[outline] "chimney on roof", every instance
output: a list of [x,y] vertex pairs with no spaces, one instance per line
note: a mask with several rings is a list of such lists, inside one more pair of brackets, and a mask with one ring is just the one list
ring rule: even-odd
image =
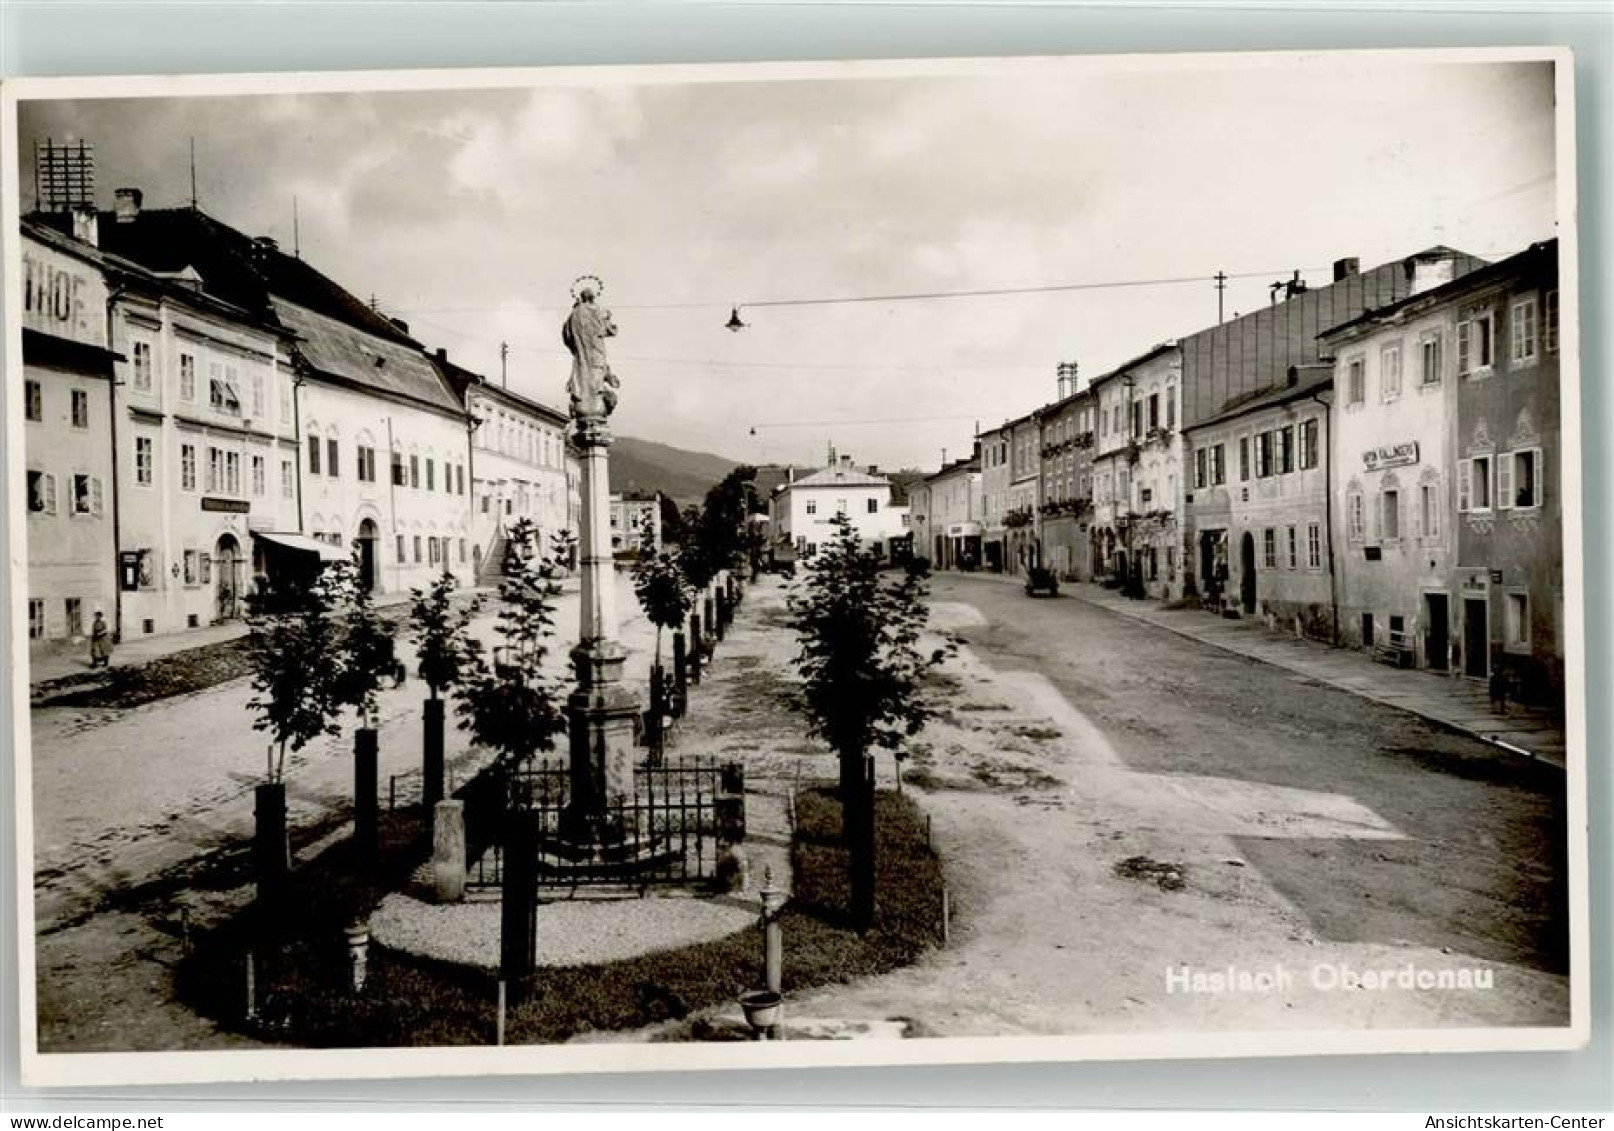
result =
[[852,469],[852,457],[849,455],[841,455],[839,466],[844,469]]
[[72,210],[72,234],[75,239],[93,246],[98,246],[98,215],[93,207],[79,205]]
[[876,476],[879,475],[879,470],[877,465],[871,464],[867,466],[867,473],[872,476]]
[[126,187],[114,189],[114,209],[116,221],[120,223],[130,223],[138,218],[143,200],[143,192],[137,188]]
[[1409,295],[1416,295],[1452,281],[1454,277],[1454,257],[1452,253],[1443,251],[1432,251],[1415,254],[1403,262],[1409,283]]
[[438,347],[435,352],[438,361],[446,363],[448,359],[447,351],[445,347]]
[[1286,285],[1286,298],[1291,298],[1304,293],[1309,289],[1301,276],[1300,272],[1297,268]]
[[1359,257],[1346,257],[1336,260],[1333,266],[1333,281],[1337,283],[1345,279],[1359,274]]

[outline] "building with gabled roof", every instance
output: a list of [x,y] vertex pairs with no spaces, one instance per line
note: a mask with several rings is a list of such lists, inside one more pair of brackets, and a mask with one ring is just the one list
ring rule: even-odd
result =
[[891,504],[891,482],[882,475],[854,466],[850,456],[842,455],[825,467],[805,476],[793,478],[771,496],[769,513],[773,560],[781,561],[810,556],[833,535],[831,523],[836,514],[847,515],[865,546],[879,546],[884,553],[896,553],[894,543],[906,543],[909,535],[909,507]]
[[[423,584],[443,570],[470,579],[469,416],[457,395],[403,323],[382,315],[300,257],[283,253],[272,239],[251,237],[195,208],[145,209],[138,190],[119,189],[114,210],[98,215],[99,246],[207,299],[228,305],[269,328],[279,339],[267,372],[251,376],[235,365],[246,385],[233,384],[230,364],[222,362],[216,384],[210,374],[209,394],[226,415],[256,421],[265,417],[242,410],[243,404],[272,406],[275,425],[290,443],[289,482],[296,519],[294,532],[253,528],[251,559],[258,573],[277,555],[309,553],[314,544],[359,553],[363,575],[374,590],[398,592]],[[153,383],[182,396],[181,351],[174,349],[153,360]],[[72,217],[51,214],[38,219],[59,229],[71,227]],[[160,405],[147,423],[161,423],[170,413]],[[288,488],[284,465],[276,489]]]

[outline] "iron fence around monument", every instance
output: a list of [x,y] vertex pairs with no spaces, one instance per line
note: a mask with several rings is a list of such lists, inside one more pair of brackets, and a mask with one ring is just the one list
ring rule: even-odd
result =
[[[572,794],[570,769],[563,760],[532,761],[505,770],[505,812],[525,815],[534,825],[540,852],[537,881],[541,889],[618,884],[642,889],[652,885],[702,884],[716,879],[725,848],[745,840],[744,766],[712,758],[688,757],[635,768],[633,794],[606,804],[598,816],[603,827],[620,831],[635,850],[615,857],[609,850],[587,859],[568,859],[563,856]],[[497,888],[503,884],[505,846],[493,839],[470,866],[467,884],[473,888]]]

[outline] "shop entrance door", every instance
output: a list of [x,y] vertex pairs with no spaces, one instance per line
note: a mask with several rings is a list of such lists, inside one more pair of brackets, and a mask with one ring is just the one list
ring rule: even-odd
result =
[[1425,621],[1428,627],[1425,640],[1426,664],[1431,670],[1444,671],[1448,669],[1449,649],[1448,599],[1445,593],[1427,593],[1425,597]]

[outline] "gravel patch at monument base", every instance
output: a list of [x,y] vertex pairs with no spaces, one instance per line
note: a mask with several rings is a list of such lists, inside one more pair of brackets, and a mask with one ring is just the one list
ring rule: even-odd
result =
[[[636,899],[570,900],[539,904],[537,963],[546,968],[606,963],[716,940],[757,925],[758,904],[754,894],[723,897],[699,898],[673,896]],[[399,893],[386,897],[369,919],[372,938],[381,945],[404,953],[494,971],[499,965],[501,904],[496,900],[436,906]]]

